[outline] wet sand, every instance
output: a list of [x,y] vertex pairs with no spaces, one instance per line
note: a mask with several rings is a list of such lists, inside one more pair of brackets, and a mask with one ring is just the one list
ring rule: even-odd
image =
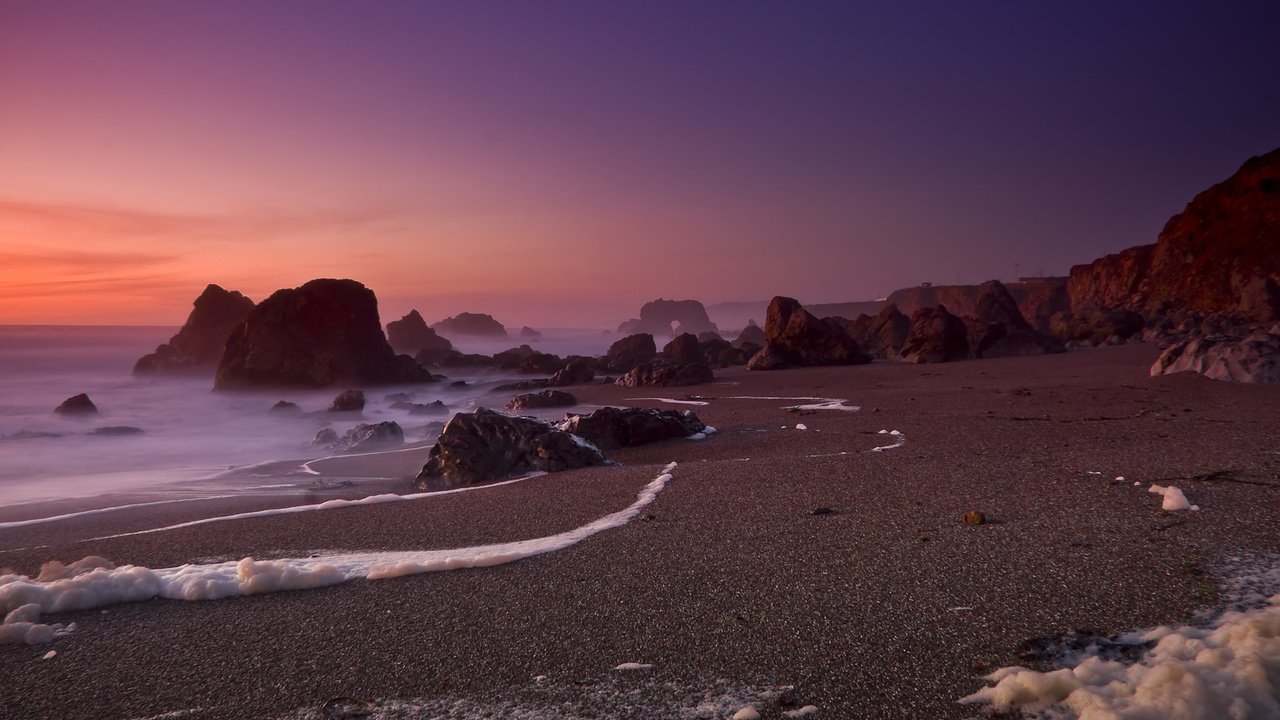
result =
[[[327,550],[442,548],[539,537],[567,530],[627,506],[667,462],[678,461],[673,480],[637,520],[558,552],[505,565],[210,602],[153,601],[51,617],[79,629],[49,646],[0,646],[0,717],[143,718],[186,709],[190,718],[336,717],[331,698],[415,702],[394,717],[496,717],[521,717],[509,703],[535,709],[524,717],[680,717],[701,701],[720,699],[724,717],[764,688],[794,684],[794,699],[834,718],[956,718],[976,715],[954,701],[980,687],[979,674],[1017,662],[1023,640],[1081,628],[1115,632],[1184,621],[1216,601],[1217,576],[1232,558],[1280,554],[1280,387],[1235,386],[1186,375],[1152,379],[1145,374],[1157,350],[1129,345],[1053,356],[918,366],[896,364],[759,373],[720,370],[716,384],[659,391],[603,386],[573,389],[583,402],[691,409],[721,431],[706,441],[676,441],[609,453],[623,465],[543,476],[512,485],[400,503],[217,523],[161,533],[86,542],[87,537],[220,514],[201,503],[182,503],[0,531],[0,564],[30,574],[45,560],[99,556],[156,567],[214,559],[279,557]],[[793,401],[724,399],[741,395],[845,397],[861,411],[788,412]],[[1163,513],[1150,482],[1181,486],[1200,513]],[[705,406],[673,405],[625,397],[709,397]],[[906,445],[880,452],[885,429],[903,432]],[[623,662],[652,663],[653,668],[624,674],[612,669]],[[963,514],[982,510],[989,524],[965,526]],[[1189,480],[1219,470],[1235,471],[1228,480]]]

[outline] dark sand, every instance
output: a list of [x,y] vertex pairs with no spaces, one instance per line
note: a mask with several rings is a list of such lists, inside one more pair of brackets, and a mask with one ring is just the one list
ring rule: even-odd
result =
[[[816,704],[827,718],[949,718],[975,715],[954,701],[980,687],[979,674],[1016,662],[1022,641],[1082,627],[1114,632],[1185,621],[1216,601],[1216,578],[1231,557],[1280,553],[1280,388],[1227,385],[1192,376],[1147,378],[1155,347],[1125,346],[1045,357],[920,366],[895,364],[758,373],[720,371],[718,384],[658,392],[602,386],[574,390],[584,402],[681,407],[623,398],[641,396],[809,395],[848,398],[861,412],[788,413],[785,400],[718,400],[692,409],[721,432],[706,441],[677,441],[610,453],[624,465],[540,477],[519,484],[411,502],[213,524],[162,533],[90,542],[85,537],[209,516],[210,508],[191,502],[152,512],[115,513],[0,532],[0,563],[29,574],[47,559],[73,560],[89,554],[156,567],[215,558],[270,557],[344,548],[435,548],[532,538],[567,530],[626,506],[667,461],[679,461],[674,480],[639,519],[559,552],[501,566],[209,602],[152,601],[54,617],[80,629],[48,646],[0,646],[0,718],[138,718],[194,708],[190,718],[332,717],[319,707],[334,697],[418,701],[432,710],[394,717],[482,717],[461,710],[487,706],[495,717],[539,717],[567,704],[579,717],[676,718],[702,699],[724,694],[753,700],[752,689],[792,684],[797,702]],[[1168,514],[1146,489],[1152,481],[1177,484],[1203,511]],[[906,446],[875,454],[867,450],[887,443],[881,428],[905,432]],[[1235,480],[1192,481],[1185,478],[1229,468]],[[987,513],[989,525],[965,526],[961,516],[971,509]],[[620,674],[613,666],[630,661],[654,664],[651,670]],[[536,708],[518,716],[503,701]]]

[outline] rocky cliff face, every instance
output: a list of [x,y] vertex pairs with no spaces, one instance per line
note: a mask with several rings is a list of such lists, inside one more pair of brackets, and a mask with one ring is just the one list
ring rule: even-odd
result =
[[[1034,327],[1042,331],[1048,331],[1050,318],[1056,313],[1070,309],[1065,278],[1055,277],[1029,279],[1005,286],[1017,304],[1020,314]],[[905,315],[913,315],[920,309],[942,305],[957,316],[977,317],[978,311],[978,301],[983,285],[944,285],[940,286],[921,286],[896,290],[888,296],[887,303],[896,305]]]
[[1184,210],[1168,222],[1154,245],[1138,246],[1072,269],[1067,288],[1072,308],[1090,307],[1117,308],[1136,311],[1151,321],[1171,315],[1225,315],[1248,321],[1265,322],[1280,319],[1280,148],[1262,156],[1249,159],[1234,175],[1196,196]]
[[254,308],[253,301],[240,293],[226,290],[215,284],[210,284],[193,303],[193,309],[182,328],[165,344],[158,346],[156,351],[139,359],[134,368],[134,374],[193,370],[199,368],[212,368],[221,359],[228,337]]

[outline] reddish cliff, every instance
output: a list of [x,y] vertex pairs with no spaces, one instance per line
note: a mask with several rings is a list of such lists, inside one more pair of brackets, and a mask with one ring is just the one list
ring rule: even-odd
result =
[[[1043,331],[1048,329],[1050,319],[1055,313],[1069,309],[1066,287],[1066,279],[1061,277],[1040,278],[1031,278],[1004,286],[1015,301],[1022,316],[1034,327]],[[896,305],[904,314],[913,315],[920,309],[942,305],[957,316],[976,317],[978,300],[982,286],[976,285],[960,285],[934,286],[930,285],[899,289],[889,295],[887,303]]]

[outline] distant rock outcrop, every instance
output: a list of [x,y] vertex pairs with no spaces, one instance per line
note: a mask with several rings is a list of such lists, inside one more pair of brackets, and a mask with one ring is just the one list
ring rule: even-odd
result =
[[1154,245],[1139,246],[1072,268],[1067,288],[1073,312],[1086,307],[1130,310],[1141,314],[1149,322],[1178,315],[1225,315],[1242,321],[1269,322],[1280,319],[1280,148],[1249,160],[1229,178],[1198,194],[1181,213],[1169,220]]
[[536,409],[556,407],[566,407],[576,405],[578,401],[574,395],[563,391],[549,389],[538,393],[532,393],[520,395],[513,398],[507,403],[507,409],[514,411],[529,409]]
[[592,361],[582,358],[578,358],[570,361],[554,373],[550,381],[551,385],[557,387],[588,384],[595,379],[595,366]]
[[254,308],[254,302],[238,292],[228,291],[215,284],[209,284],[193,304],[193,309],[182,327],[168,342],[157,347],[155,351],[139,359],[132,370],[136,374],[177,371],[215,367],[222,357],[229,336]]
[[969,331],[963,320],[949,312],[944,305],[918,309],[912,316],[909,334],[900,351],[901,357],[909,363],[939,363],[969,358]]
[[605,407],[584,415],[569,415],[559,428],[584,438],[599,448],[611,449],[687,437],[703,431],[707,428],[692,411],[659,410],[649,409]]
[[754,323],[750,323],[741,331],[733,343],[735,346],[740,347],[744,344],[751,344],[763,347],[767,343],[764,330]]
[[[1066,289],[1067,280],[1063,277],[1044,277],[1040,278],[1024,278],[1016,283],[1010,283],[1006,287],[1024,319],[1035,328],[1043,332],[1048,330],[1050,320],[1054,314],[1069,309],[1070,305]],[[896,290],[889,295],[886,302],[897,306],[903,314],[910,316],[922,308],[942,305],[957,316],[976,317],[978,311],[977,304],[983,285],[924,285]]]
[[702,361],[679,364],[661,362],[645,363],[633,368],[616,380],[616,384],[628,387],[657,387],[684,386],[708,383],[714,380],[713,372],[709,366]]
[[624,372],[639,365],[652,361],[658,352],[652,335],[647,333],[640,333],[625,337],[613,343],[602,361],[603,369],[618,372]]
[[433,329],[447,337],[460,336],[473,336],[506,337],[507,332],[504,326],[488,314],[465,312],[430,325]]
[[1062,352],[1066,349],[1058,339],[1037,331],[1023,317],[1016,302],[1005,286],[997,280],[981,284],[975,306],[974,318],[978,322],[970,324],[971,331],[970,352],[976,358],[1037,355]]
[[361,391],[355,390],[348,390],[341,393],[333,400],[329,409],[330,412],[360,412],[364,409],[366,402],[365,394]]
[[779,296],[772,299],[767,312],[765,329],[766,345],[762,353],[767,353],[768,362],[751,360],[748,369],[776,369],[788,366],[846,365],[868,363],[871,359],[848,334],[839,323],[819,319],[807,311],[794,299]]
[[229,337],[215,377],[215,390],[261,386],[323,387],[338,384],[366,385],[429,382],[434,378],[408,355],[396,355],[383,335],[374,292],[354,280],[319,279],[293,289],[279,290],[257,305]]
[[499,480],[518,474],[539,471],[551,472],[604,464],[606,460],[598,448],[583,439],[550,424],[533,418],[505,415],[481,407],[473,413],[459,413],[450,420],[429,453],[428,460],[416,481],[417,488],[424,490],[438,490]]
[[55,408],[54,412],[67,415],[78,415],[97,414],[99,410],[86,393],[81,393],[66,399]]
[[1144,322],[1143,316],[1131,310],[1115,308],[1102,308],[1087,305],[1072,312],[1061,312],[1053,317],[1050,324],[1050,333],[1072,345],[1089,347],[1107,344],[1117,344],[1143,332]]
[[640,318],[626,321],[618,327],[617,333],[635,334],[644,333],[659,337],[669,337],[682,333],[692,333],[696,335],[703,332],[718,332],[716,325],[711,321],[704,306],[698,300],[669,300],[659,299],[645,304],[641,309]]
[[388,323],[386,327],[388,342],[394,350],[410,354],[427,353],[429,357],[439,357],[453,349],[452,343],[446,338],[440,336],[428,325],[415,308],[399,320]]
[[1196,372],[1214,380],[1242,383],[1280,383],[1280,322],[1268,331],[1260,329],[1245,337],[1215,336],[1197,338],[1177,343],[1166,349],[1150,369],[1150,376],[1156,376],[1184,372]]
[[543,335],[540,331],[534,329],[528,326],[523,326],[520,331],[520,338],[536,341],[542,339]]

